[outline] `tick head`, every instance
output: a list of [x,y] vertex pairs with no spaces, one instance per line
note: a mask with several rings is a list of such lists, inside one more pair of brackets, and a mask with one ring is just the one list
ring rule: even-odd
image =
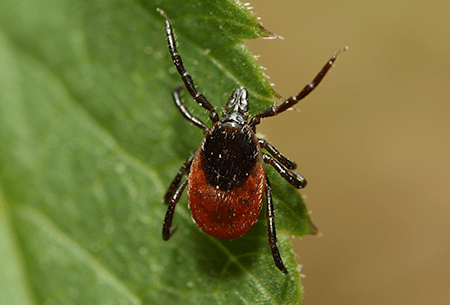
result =
[[247,89],[243,87],[238,87],[240,88],[234,90],[228,101],[224,110],[221,120],[222,123],[229,123],[232,125],[238,124],[236,125],[242,126],[247,123],[248,115],[248,93]]

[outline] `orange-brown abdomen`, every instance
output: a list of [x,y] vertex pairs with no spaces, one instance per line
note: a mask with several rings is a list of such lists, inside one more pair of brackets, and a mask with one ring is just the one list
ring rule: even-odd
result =
[[203,142],[197,151],[190,170],[188,196],[193,219],[205,233],[218,238],[234,238],[242,236],[252,227],[257,220],[261,209],[265,190],[265,171],[261,152],[256,137],[249,127],[239,128],[225,126],[219,122],[208,131]]

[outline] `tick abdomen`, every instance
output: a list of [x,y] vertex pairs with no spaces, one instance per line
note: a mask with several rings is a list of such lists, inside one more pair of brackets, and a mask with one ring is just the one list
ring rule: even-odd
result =
[[265,190],[265,173],[260,151],[255,135],[248,126],[240,127],[225,126],[219,122],[208,131],[194,159],[189,176],[189,187],[188,191],[189,205],[194,220],[204,232],[218,238],[235,238],[243,235],[252,227],[257,220],[261,209]]

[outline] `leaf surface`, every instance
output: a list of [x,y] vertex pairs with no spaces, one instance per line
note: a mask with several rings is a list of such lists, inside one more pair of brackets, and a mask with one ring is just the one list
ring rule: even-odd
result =
[[[235,87],[245,86],[250,93],[252,115],[272,105],[273,94],[254,59],[241,40],[270,35],[241,3],[233,1],[162,1],[157,5],[152,1],[48,0],[16,1],[2,0],[0,14],[0,213],[0,253],[6,263],[0,269],[0,304],[98,304],[102,303],[123,304],[244,304],[248,303],[301,304],[301,287],[294,254],[287,235],[302,236],[316,232],[299,193],[272,170],[268,169],[273,188],[280,252],[294,279],[283,274],[275,267],[267,241],[267,225],[264,212],[255,226],[243,237],[232,240],[219,240],[202,233],[192,221],[185,194],[177,206],[174,222],[180,228],[167,243],[161,239],[162,224],[167,207],[161,201],[169,184],[186,158],[196,150],[202,138],[202,132],[181,117],[172,100],[171,92],[181,81],[171,61],[166,42],[163,19],[155,9],[162,8],[171,19],[176,33],[179,51],[198,88],[219,111]],[[192,113],[209,125],[207,114],[184,92],[184,99]]]

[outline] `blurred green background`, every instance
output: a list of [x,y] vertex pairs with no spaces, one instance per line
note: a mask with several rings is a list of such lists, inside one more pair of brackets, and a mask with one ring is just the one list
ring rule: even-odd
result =
[[247,42],[253,53],[260,55],[259,64],[265,66],[276,91],[285,97],[296,93],[311,80],[334,52],[347,45],[350,50],[343,54],[319,88],[296,107],[299,111],[291,111],[264,121],[258,129],[284,154],[298,163],[300,172],[310,183],[302,192],[315,223],[323,234],[323,238],[309,237],[294,241],[299,263],[303,265],[305,304],[449,304],[450,261],[449,224],[450,208],[450,46],[449,1],[381,1],[373,2],[351,1],[278,1],[254,0],[250,4],[266,29],[286,38],[282,40],[262,40]]

